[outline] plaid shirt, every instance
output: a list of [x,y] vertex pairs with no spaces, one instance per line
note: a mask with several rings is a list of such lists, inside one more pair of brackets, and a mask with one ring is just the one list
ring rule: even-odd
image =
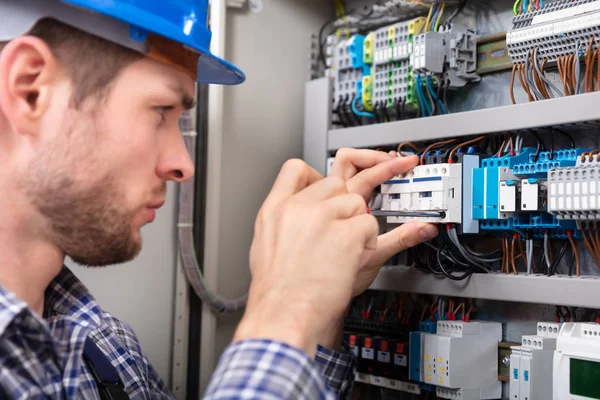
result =
[[[173,399],[172,395],[149,363],[131,327],[102,310],[82,283],[65,267],[47,289],[43,319],[30,310],[25,303],[0,285],[0,399],[87,399],[100,400],[96,384],[82,357],[85,340],[89,335],[116,368],[131,399]],[[345,355],[320,347],[314,363],[304,353],[285,344],[268,341],[245,341],[231,345],[224,353],[207,393],[207,398],[252,398],[271,399],[294,398],[348,398],[352,387],[354,374],[354,360],[346,349]]]

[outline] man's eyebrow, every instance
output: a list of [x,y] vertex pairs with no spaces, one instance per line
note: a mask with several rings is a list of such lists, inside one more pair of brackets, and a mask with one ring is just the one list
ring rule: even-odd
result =
[[184,109],[187,110],[193,109],[196,105],[195,99],[193,95],[191,94],[180,85],[178,84],[169,84],[168,87],[174,92],[178,94],[181,98],[181,104]]

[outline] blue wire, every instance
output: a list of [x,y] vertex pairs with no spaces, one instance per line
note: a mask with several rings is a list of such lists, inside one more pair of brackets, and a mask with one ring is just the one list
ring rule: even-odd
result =
[[425,95],[423,92],[423,86],[422,88],[423,83],[421,78],[418,74],[415,79],[416,79],[416,86],[417,94],[424,106],[423,112],[424,111],[425,116],[431,116],[432,112],[431,106],[425,97]]
[[440,6],[432,18],[433,21],[431,27],[431,31],[435,31],[435,26],[440,17],[441,13],[441,6]]
[[432,22],[435,17],[435,15],[437,10],[437,6],[438,6],[437,2],[433,4],[433,9],[431,19]]
[[524,14],[527,13],[527,6],[528,0],[523,0],[522,6],[522,10]]
[[431,116],[432,114],[432,109],[427,98],[426,97],[425,93],[423,91],[423,83],[422,79],[419,75],[418,77],[417,92],[420,97],[422,102],[424,106],[425,116]]
[[426,79],[427,86],[430,93],[435,102],[436,101],[437,101],[440,107],[443,114],[447,113],[442,101],[438,99],[438,98],[433,87],[433,82],[431,76],[427,76]]
[[360,96],[356,96],[352,102],[351,108],[352,106],[352,112],[356,115],[360,117],[373,118],[375,118],[375,115],[372,113],[366,112],[362,112],[358,110],[357,111],[356,104],[357,100],[360,100]]
[[544,0],[540,0],[540,5],[543,10],[545,7],[545,5]]

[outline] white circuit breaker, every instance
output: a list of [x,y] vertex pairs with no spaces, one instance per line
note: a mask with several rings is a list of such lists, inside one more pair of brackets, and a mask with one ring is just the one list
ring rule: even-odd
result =
[[438,164],[418,166],[405,174],[400,175],[380,186],[383,197],[382,209],[388,211],[422,211],[445,212],[445,218],[438,218],[388,217],[388,223],[404,223],[415,219],[438,223],[462,223],[462,164]]
[[439,398],[469,400],[497,399],[501,397],[502,387],[497,378],[498,374],[498,343],[502,338],[502,328],[500,323],[484,321],[465,322],[461,321],[438,321],[437,326],[437,334],[424,334],[423,363],[423,382],[437,386],[436,394]]
[[511,400],[521,400],[552,399],[552,385],[549,384],[553,375],[553,357],[557,339],[553,338],[538,336],[523,336],[521,346],[516,346],[512,348],[511,361],[511,378],[509,387]]
[[553,362],[553,400],[600,400],[600,325],[591,323],[564,323],[558,337]]

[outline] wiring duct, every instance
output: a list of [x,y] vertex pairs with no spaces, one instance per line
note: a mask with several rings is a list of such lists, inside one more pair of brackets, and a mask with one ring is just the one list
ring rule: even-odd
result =
[[[179,251],[186,276],[188,281],[199,298],[214,310],[220,313],[231,312],[235,312],[244,309],[247,299],[247,295],[231,300],[223,298],[212,292],[207,286],[202,273],[196,254],[193,232],[193,211],[195,179],[193,178],[179,185],[178,239]],[[181,121],[181,125],[185,144],[193,163],[195,164],[196,154],[196,135],[189,112],[185,112],[182,116]]]

